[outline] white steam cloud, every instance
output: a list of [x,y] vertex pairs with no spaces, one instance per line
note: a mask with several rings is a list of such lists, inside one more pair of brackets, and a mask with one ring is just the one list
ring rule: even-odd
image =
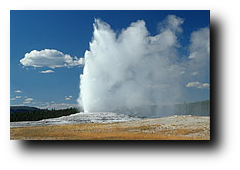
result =
[[[92,42],[90,44],[90,50],[85,52],[85,64],[83,73],[80,77],[80,91],[79,104],[83,107],[85,112],[106,111],[113,111],[123,107],[132,108],[145,105],[153,105],[167,103],[171,103],[181,98],[183,89],[189,81],[186,76],[193,72],[193,64],[201,64],[205,66],[206,58],[209,58],[209,44],[204,43],[209,41],[209,36],[204,36],[209,33],[209,29],[205,28],[193,33],[191,37],[190,54],[189,58],[181,59],[183,56],[179,56],[178,49],[181,47],[178,41],[178,36],[182,31],[181,24],[183,24],[184,20],[174,15],[169,15],[159,26],[160,33],[152,37],[147,29],[143,20],[131,23],[129,27],[125,29],[118,35],[112,30],[108,24],[100,20],[96,19],[93,25],[94,29]],[[194,72],[200,72],[196,68]],[[200,41],[198,36],[201,36]]]

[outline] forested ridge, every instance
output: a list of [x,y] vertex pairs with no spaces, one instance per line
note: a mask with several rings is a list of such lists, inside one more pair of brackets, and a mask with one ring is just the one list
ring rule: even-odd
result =
[[73,114],[80,112],[80,110],[76,108],[58,109],[59,110],[51,109],[52,110],[46,109],[41,109],[33,107],[21,106],[11,106],[10,109],[10,122],[23,121],[35,121],[44,119],[53,118],[70,115]]

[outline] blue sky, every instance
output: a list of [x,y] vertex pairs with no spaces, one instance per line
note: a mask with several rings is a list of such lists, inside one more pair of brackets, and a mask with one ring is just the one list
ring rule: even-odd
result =
[[[42,107],[47,107],[52,106],[57,108],[77,105],[76,101],[79,95],[79,75],[82,74],[83,66],[79,65],[66,67],[55,67],[57,68],[24,66],[19,61],[24,58],[25,54],[35,50],[40,51],[46,49],[54,49],[59,51],[72,57],[83,58],[86,50],[89,50],[89,43],[92,39],[93,27],[94,18],[100,19],[108,23],[115,32],[121,32],[122,29],[127,27],[133,22],[140,20],[145,20],[147,28],[151,35],[155,35],[159,32],[158,25],[168,14],[175,15],[184,19],[184,23],[182,26],[183,32],[179,38],[179,43],[183,46],[187,47],[190,42],[190,37],[192,32],[205,27],[210,27],[210,11],[10,11],[10,91],[11,105],[24,105]],[[192,88],[187,90],[186,100],[191,101],[209,99],[209,90],[201,90]],[[183,56],[189,54],[188,48],[182,48],[180,51]],[[53,73],[40,73],[47,70],[53,70]],[[205,81],[209,83],[209,76],[206,76]]]

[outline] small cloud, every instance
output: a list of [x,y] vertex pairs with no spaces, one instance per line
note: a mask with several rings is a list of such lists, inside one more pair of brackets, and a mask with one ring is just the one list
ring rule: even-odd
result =
[[203,83],[202,85],[197,88],[206,89],[210,88],[210,84],[208,83]]
[[9,99],[11,100],[11,101],[22,98],[21,96],[17,96]]
[[21,90],[17,90],[13,92],[19,93],[23,93],[22,92]]
[[32,98],[26,98],[25,101],[32,101],[34,99]]
[[65,96],[65,100],[71,100],[72,96],[70,94],[69,96]]
[[186,72],[185,71],[181,71],[180,74],[185,74]]
[[198,82],[190,82],[185,86],[188,87],[197,87],[202,83]]
[[51,109],[52,108],[61,109],[73,107],[79,107],[79,105],[78,104],[74,104],[62,103],[56,103],[49,105],[50,104],[46,104],[40,108],[46,108]]
[[39,73],[45,73],[43,74],[48,73],[53,73],[55,71],[51,70],[44,70],[46,71],[42,71]]
[[208,83],[193,82],[189,82],[186,86],[186,87],[191,88],[206,89],[210,88],[210,84]]
[[26,98],[23,103],[24,104],[28,104],[32,102],[33,100],[33,98]]
[[[24,102],[22,103],[24,104],[28,104],[32,102],[33,100],[33,98],[25,98]],[[25,97],[26,97],[26,96],[25,95]]]
[[198,75],[198,72],[193,72],[191,75],[195,76]]

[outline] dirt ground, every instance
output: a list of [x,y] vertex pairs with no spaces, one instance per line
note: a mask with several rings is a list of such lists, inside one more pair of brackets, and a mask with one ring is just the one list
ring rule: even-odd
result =
[[134,121],[118,123],[105,123],[100,124],[92,123],[83,124],[63,125],[44,126],[26,127],[20,127],[10,128],[10,139],[13,140],[210,140],[210,116],[172,116],[170,117],[138,120]]

